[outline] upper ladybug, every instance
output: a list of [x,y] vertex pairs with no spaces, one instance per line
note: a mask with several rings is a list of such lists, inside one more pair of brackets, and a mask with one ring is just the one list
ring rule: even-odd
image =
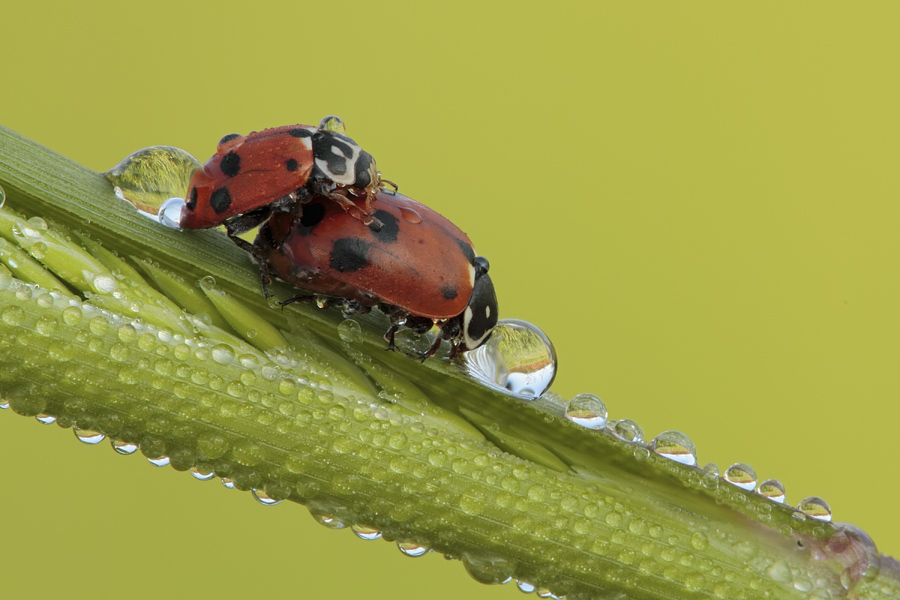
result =
[[[216,153],[192,176],[179,226],[188,229],[208,228],[224,224],[232,238],[262,223],[275,212],[298,212],[298,206],[313,196],[329,198],[366,225],[381,225],[372,218],[370,206],[375,193],[382,185],[374,159],[355,142],[338,131],[344,127],[337,117],[325,117],[319,126],[293,125],[267,129],[247,135],[229,134],[220,140]],[[352,197],[362,198],[361,207]]]
[[[395,192],[379,191],[372,202],[373,215],[384,225],[379,231],[366,226],[326,200],[314,199],[302,206],[302,215],[298,220],[284,213],[274,215],[260,230],[253,253],[260,262],[265,283],[269,272],[303,290],[331,297],[333,302],[363,308],[377,305],[392,318],[392,326],[385,337],[393,344],[393,334],[401,325],[425,332],[434,325],[441,327],[441,334],[425,357],[435,353],[442,339],[450,339],[453,355],[460,350],[472,350],[487,340],[498,319],[497,300],[489,274],[487,260],[477,256],[467,235],[443,216],[429,208]],[[311,298],[303,295],[287,302]]]

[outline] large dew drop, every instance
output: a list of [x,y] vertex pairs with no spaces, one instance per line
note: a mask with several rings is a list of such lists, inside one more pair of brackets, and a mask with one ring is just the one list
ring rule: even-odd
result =
[[469,375],[490,387],[530,400],[540,397],[550,386],[556,376],[557,364],[556,353],[551,341],[538,327],[525,321],[510,319],[500,320],[489,341],[480,347],[465,354],[465,369]]
[[118,197],[131,203],[142,213],[155,220],[159,209],[166,200],[173,197],[185,198],[192,173],[201,167],[198,160],[183,150],[169,146],[154,146],[139,150],[128,156],[105,174],[114,187],[114,191]]
[[693,466],[697,464],[696,449],[693,443],[688,436],[681,432],[672,430],[664,432],[655,437],[651,444],[651,449],[658,454],[667,458],[686,465]]

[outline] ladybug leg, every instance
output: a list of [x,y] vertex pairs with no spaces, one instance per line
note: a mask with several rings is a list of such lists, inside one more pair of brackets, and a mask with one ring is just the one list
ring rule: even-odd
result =
[[236,244],[246,250],[247,248],[241,245],[242,240],[236,237],[254,228],[259,226],[268,220],[273,213],[272,205],[268,205],[231,218],[225,221],[224,225],[229,236]]
[[[315,295],[298,295],[281,302],[280,301],[280,305],[283,310],[287,306],[296,303],[318,303]],[[320,306],[323,308],[326,306]]]
[[[361,208],[351,200],[344,195],[334,192],[325,192],[323,195],[336,203],[344,209],[347,213],[375,231],[381,231],[383,224],[371,214]],[[368,198],[366,202],[367,208],[369,203]]]
[[399,330],[400,326],[392,323],[392,324],[384,336],[385,339],[388,343],[388,347],[384,349],[387,351],[395,351],[395,333]]

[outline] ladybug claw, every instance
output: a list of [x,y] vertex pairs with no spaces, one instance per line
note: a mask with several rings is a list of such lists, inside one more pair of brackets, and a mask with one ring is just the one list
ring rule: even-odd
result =
[[371,217],[364,222],[365,225],[369,226],[372,231],[376,232],[380,232],[383,228],[383,223],[375,217]]

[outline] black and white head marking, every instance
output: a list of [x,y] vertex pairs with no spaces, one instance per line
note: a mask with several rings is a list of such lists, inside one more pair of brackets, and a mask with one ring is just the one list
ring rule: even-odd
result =
[[465,348],[471,350],[477,348],[487,340],[498,321],[498,308],[497,299],[492,281],[485,270],[476,277],[471,297],[463,315],[463,336]]
[[362,150],[359,145],[351,139],[341,134],[321,129],[312,136],[314,158],[316,169],[321,175],[339,185],[366,188],[374,179],[374,161],[370,155]]

